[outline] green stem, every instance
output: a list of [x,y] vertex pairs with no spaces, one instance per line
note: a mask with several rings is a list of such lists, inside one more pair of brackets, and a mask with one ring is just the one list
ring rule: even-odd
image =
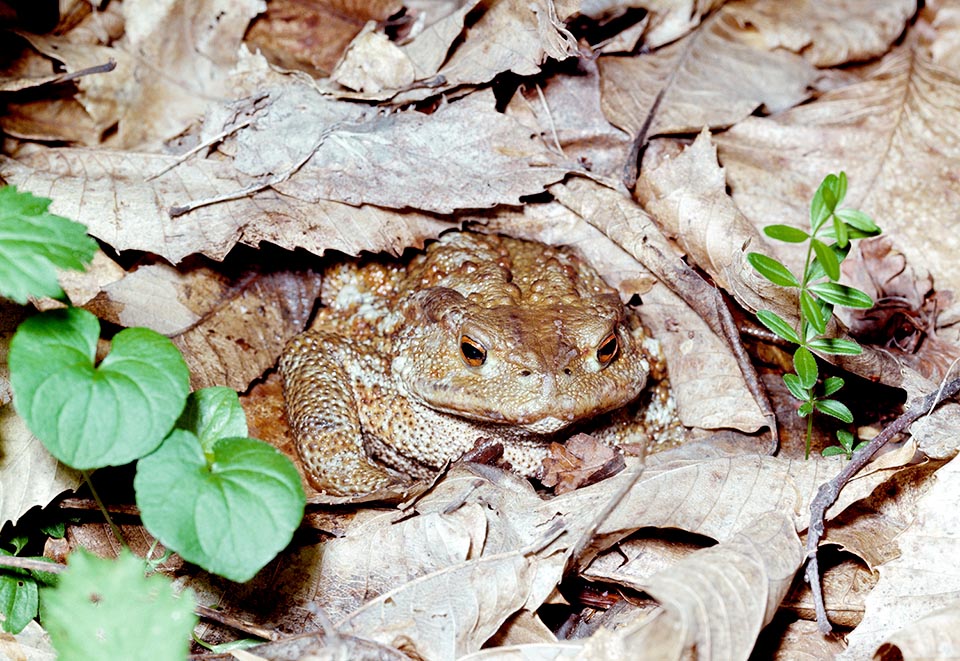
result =
[[101,499],[94,485],[89,472],[85,470],[81,470],[81,475],[88,486],[95,501],[116,538],[124,549],[128,549],[127,545],[122,537],[119,529],[113,521],[105,505]]
[[814,411],[812,409],[807,417],[806,441],[805,450],[805,460],[809,459],[812,442],[813,420],[814,415]]

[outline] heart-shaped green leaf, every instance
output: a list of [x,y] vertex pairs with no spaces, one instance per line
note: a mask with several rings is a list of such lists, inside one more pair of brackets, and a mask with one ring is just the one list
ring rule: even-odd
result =
[[150,453],[160,444],[182,411],[189,389],[189,372],[179,352],[169,339],[149,329],[137,328],[123,330],[113,338],[111,351],[97,367],[94,363],[99,327],[98,319],[86,310],[69,308],[36,315],[21,324],[11,343],[9,362],[15,407],[31,430],[57,459],[78,469],[89,469],[126,463]]
[[305,499],[299,475],[290,459],[268,444],[249,438],[222,438],[213,445],[213,459],[209,464],[196,435],[176,428],[157,451],[139,462],[134,485],[144,524],[163,544],[179,553],[183,558],[207,570],[238,582],[247,581],[288,544],[303,515]]
[[193,392],[188,398],[185,408],[175,427],[191,432],[198,437],[205,453],[211,453],[217,440],[227,437],[246,437],[248,432],[245,413],[241,406],[236,391],[225,387],[208,387]]

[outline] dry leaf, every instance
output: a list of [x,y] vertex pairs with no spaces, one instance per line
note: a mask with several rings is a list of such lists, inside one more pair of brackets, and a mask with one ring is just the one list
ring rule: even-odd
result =
[[630,137],[609,123],[600,110],[599,74],[595,63],[588,60],[573,61],[579,66],[568,74],[556,73],[544,82],[522,88],[512,98],[505,112],[537,131],[547,148],[557,151],[568,160],[580,163],[584,169],[594,175],[618,178],[630,144]]
[[918,501],[917,515],[911,526],[898,538],[901,556],[879,567],[880,580],[866,600],[866,614],[861,624],[848,637],[849,647],[838,659],[866,659],[879,645],[902,629],[943,608],[956,605],[955,596],[960,590],[960,573],[955,563],[948,561],[960,554],[956,532],[960,527],[960,510],[955,506],[960,499],[960,459],[955,458],[936,472],[932,487]]
[[609,476],[618,472],[625,466],[622,453],[618,448],[614,448],[595,439],[587,434],[576,434],[563,444],[551,442],[549,454],[543,459],[542,476],[540,480],[545,486],[553,488],[556,494],[568,492]]
[[461,39],[431,81],[423,80],[434,76],[433,68],[438,65],[457,32],[465,14],[463,10],[446,17],[436,32],[427,31],[417,36],[405,52],[402,47],[397,47],[390,59],[401,56],[408,58],[412,67],[418,72],[416,84],[409,89],[384,89],[369,93],[340,94],[345,98],[388,99],[397,105],[424,99],[461,86],[482,84],[507,71],[524,77],[538,73],[541,65],[547,58],[562,60],[578,52],[576,41],[563,24],[576,10],[576,3],[553,0],[493,0],[477,5],[477,18],[460,35]]
[[259,49],[273,63],[287,69],[300,69],[319,77],[328,75],[340,58],[347,45],[368,21],[384,21],[401,10],[404,4],[397,0],[270,0],[265,11],[253,21],[245,36],[245,42],[255,50]]
[[126,148],[154,146],[180,133],[188,124],[201,116],[207,103],[223,94],[230,70],[236,62],[241,38],[250,20],[264,8],[259,0],[202,0],[180,0],[163,4],[140,0],[127,0],[121,4],[125,20],[124,37],[114,44],[74,43],[71,37],[29,35],[29,40],[41,52],[64,63],[70,72],[113,60],[118,66],[113,72],[79,79],[80,94],[76,97],[101,128],[117,125],[117,146]]
[[757,30],[755,36],[768,49],[784,48],[800,54],[818,67],[830,67],[857,61],[864,61],[883,55],[904,30],[906,23],[916,11],[916,0],[888,0],[880,3],[870,0],[846,0],[827,4],[805,0],[786,3],[768,0],[731,4],[730,9],[740,22]]
[[644,590],[681,618],[688,644],[693,645],[699,659],[731,660],[748,658],[760,631],[772,618],[791,584],[804,556],[803,549],[789,518],[780,512],[773,511],[765,513],[719,545],[698,551],[635,587]]
[[287,340],[304,329],[319,293],[320,277],[308,272],[290,271],[263,272],[248,269],[229,278],[204,265],[178,270],[163,264],[145,264],[124,278],[106,286],[101,294],[87,306],[100,317],[126,327],[144,326],[171,337],[183,354],[191,372],[191,384],[195,388],[222,385],[242,392],[266,370],[274,365]]
[[948,606],[930,613],[893,634],[876,650],[874,658],[884,661],[898,659],[904,661],[918,661],[926,659],[948,659],[960,657],[960,600],[953,600]]
[[[816,76],[814,68],[798,56],[786,52],[757,49],[744,41],[741,34],[743,29],[729,10],[721,9],[687,37],[651,53],[639,56],[599,58],[603,110],[610,122],[636,137],[649,114],[656,113],[646,135],[697,132],[703,127],[725,127],[740,121],[762,105],[772,113],[794,106],[807,96],[807,89]],[[659,105],[654,109],[657,98],[661,95]]]

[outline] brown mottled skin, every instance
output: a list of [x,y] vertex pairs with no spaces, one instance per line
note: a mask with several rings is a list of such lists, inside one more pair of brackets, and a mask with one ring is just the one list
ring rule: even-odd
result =
[[545,455],[549,437],[572,423],[627,405],[639,396],[651,367],[641,347],[645,332],[609,285],[572,251],[504,237],[461,232],[447,234],[408,265],[378,262],[340,264],[326,273],[322,294],[324,305],[311,329],[290,341],[280,361],[288,417],[305,467],[314,486],[336,495],[371,492],[398,480],[385,466],[413,476],[423,476],[471,449],[479,438],[494,439],[504,444],[505,458],[523,475],[533,475]]

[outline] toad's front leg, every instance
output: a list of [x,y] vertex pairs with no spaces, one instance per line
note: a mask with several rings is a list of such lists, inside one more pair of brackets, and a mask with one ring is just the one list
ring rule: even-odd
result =
[[318,331],[311,331],[300,335],[289,342],[280,359],[280,371],[283,378],[286,415],[294,435],[297,448],[310,481],[318,488],[334,495],[347,495],[367,493],[389,485],[394,481],[389,473],[372,463],[364,449],[362,427],[346,364],[359,364],[355,349],[341,337]]

